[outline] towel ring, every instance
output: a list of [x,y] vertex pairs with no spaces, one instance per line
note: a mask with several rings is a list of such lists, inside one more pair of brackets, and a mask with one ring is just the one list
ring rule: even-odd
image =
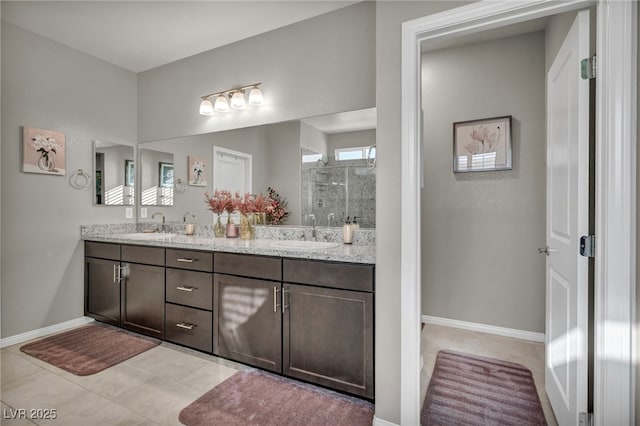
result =
[[78,189],[80,190],[88,188],[91,184],[92,179],[90,175],[81,169],[79,169],[71,175],[69,180],[70,184],[74,189]]
[[181,178],[177,178],[174,183],[174,189],[176,193],[184,193],[186,190],[186,184]]

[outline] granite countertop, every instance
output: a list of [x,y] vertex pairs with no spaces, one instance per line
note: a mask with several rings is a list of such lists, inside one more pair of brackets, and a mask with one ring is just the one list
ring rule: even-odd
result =
[[225,252],[307,259],[335,261],[352,263],[375,264],[375,245],[351,245],[338,243],[334,248],[307,250],[309,249],[294,250],[271,246],[274,242],[280,240],[268,239],[262,239],[244,240],[237,238],[230,239],[196,235],[190,236],[178,233],[171,237],[158,240],[136,239],[126,238],[123,234],[113,233],[89,234],[82,235],[83,240],[90,241],[149,246]]

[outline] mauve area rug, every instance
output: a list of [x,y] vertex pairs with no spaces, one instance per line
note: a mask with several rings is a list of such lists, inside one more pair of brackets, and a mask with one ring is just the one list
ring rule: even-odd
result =
[[519,364],[457,352],[443,350],[438,353],[432,377],[427,392],[421,414],[421,426],[482,425],[547,425],[531,371]]
[[252,425],[269,426],[300,425],[309,426],[323,425],[344,426],[372,425],[374,406],[368,402],[259,371],[241,371],[212,389],[180,412],[179,419],[182,424],[189,426],[221,425],[230,426]]
[[39,340],[22,346],[20,350],[34,357],[79,376],[85,376],[97,373],[107,368],[126,360],[158,345],[160,340],[133,335],[125,331],[97,324],[92,324]]

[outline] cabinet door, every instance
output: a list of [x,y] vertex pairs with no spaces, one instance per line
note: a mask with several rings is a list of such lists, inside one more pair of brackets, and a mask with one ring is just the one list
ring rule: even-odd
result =
[[122,323],[123,327],[158,338],[163,338],[164,334],[165,273],[163,267],[125,263],[123,273],[124,279],[122,283]]
[[214,274],[214,311],[216,335],[214,334],[214,352],[222,356],[278,373],[282,372],[282,331],[281,327],[282,321],[279,300],[281,283],[230,276],[221,274]]
[[89,258],[85,258],[85,314],[98,320],[115,325],[120,325],[120,284],[115,277],[117,273],[116,269],[121,264],[117,261]]
[[344,290],[339,290],[289,284],[284,284],[284,301],[283,374],[369,398],[373,398],[374,385],[373,380],[373,294]]

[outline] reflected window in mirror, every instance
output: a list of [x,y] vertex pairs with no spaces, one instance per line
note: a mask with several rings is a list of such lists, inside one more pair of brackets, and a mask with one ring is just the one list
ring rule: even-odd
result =
[[94,204],[99,205],[111,206],[134,205],[135,201],[135,177],[130,181],[134,184],[129,185],[127,173],[129,168],[133,168],[135,176],[134,162],[135,154],[134,146],[106,142],[102,141],[93,141],[94,184]]

